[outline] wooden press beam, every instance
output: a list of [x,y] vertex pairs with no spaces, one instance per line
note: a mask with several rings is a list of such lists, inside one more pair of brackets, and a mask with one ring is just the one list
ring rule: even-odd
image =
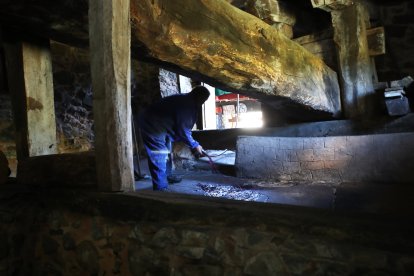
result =
[[[231,92],[235,92],[259,99],[286,114],[311,119],[314,113],[328,119],[340,115],[339,86],[337,76],[320,58],[315,56],[271,26],[259,19],[235,7],[223,0],[181,0],[177,1],[165,0],[152,1],[148,0],[131,0],[132,44],[132,56],[150,62],[156,63],[167,69]],[[84,45],[88,38],[87,16],[88,0],[48,1],[0,0],[0,23],[13,26],[19,29],[23,28],[68,44]]]

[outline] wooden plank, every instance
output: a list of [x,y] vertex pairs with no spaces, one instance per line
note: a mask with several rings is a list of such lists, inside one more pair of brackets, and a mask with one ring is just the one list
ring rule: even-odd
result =
[[93,104],[95,125],[96,141],[95,145],[98,188],[102,191],[129,191],[134,189],[132,150],[131,116],[130,65],[130,4],[129,0],[120,1],[108,0],[89,0],[89,23],[90,45],[91,67],[94,98]]
[[377,28],[368,29],[367,32],[367,36],[369,51],[370,56],[375,56],[382,55],[386,53],[385,38],[385,32],[383,27],[375,27]]
[[13,37],[9,36],[4,43],[9,89],[12,99],[14,117],[16,129],[16,147],[18,160],[22,160],[28,157],[51,154],[57,153],[56,123],[55,118],[52,64],[49,40],[45,39],[33,38],[26,37],[24,42],[21,37]]

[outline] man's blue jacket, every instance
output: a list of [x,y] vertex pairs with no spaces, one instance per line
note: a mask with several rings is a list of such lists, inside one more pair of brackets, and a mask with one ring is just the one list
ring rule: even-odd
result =
[[171,142],[178,141],[183,142],[191,148],[191,149],[196,147],[200,144],[192,137],[191,131],[197,119],[197,106],[193,95],[191,94],[182,94],[169,96],[162,99],[158,102],[152,105],[141,115],[140,124],[141,130],[143,134],[156,139],[166,139],[163,137],[168,136]]

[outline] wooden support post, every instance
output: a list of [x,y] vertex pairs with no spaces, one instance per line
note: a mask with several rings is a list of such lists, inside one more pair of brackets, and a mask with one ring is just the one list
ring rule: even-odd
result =
[[370,28],[369,21],[369,14],[367,9],[363,3],[350,0],[311,0],[313,6],[331,12],[332,22],[334,30],[334,40],[337,47],[337,51],[339,70],[338,74],[340,78],[342,111],[346,118],[358,118],[370,116],[374,114],[376,109],[374,82],[377,80],[375,66],[370,54],[369,43],[367,38],[368,32],[366,30]]
[[16,129],[16,143],[17,159],[20,160],[33,156],[45,155],[57,153],[56,124],[55,117],[53,84],[52,65],[49,40],[25,37],[13,37],[5,33],[5,40],[4,45],[9,88],[12,99],[14,120]]
[[338,57],[340,70],[339,74],[342,88],[342,105],[344,114],[348,118],[358,118],[371,116],[375,109],[375,92],[373,83],[375,79],[375,71],[371,59],[369,50],[366,30],[371,26],[367,25],[369,15],[363,4],[356,3],[340,10],[335,10],[331,12],[334,31],[334,40],[338,48]]
[[96,163],[98,186],[100,191],[129,191],[134,189],[132,149],[131,115],[130,66],[130,33],[131,29],[130,22],[130,0],[121,1],[107,0],[89,0],[89,32],[92,80],[94,101],[93,106],[94,111],[96,146]]

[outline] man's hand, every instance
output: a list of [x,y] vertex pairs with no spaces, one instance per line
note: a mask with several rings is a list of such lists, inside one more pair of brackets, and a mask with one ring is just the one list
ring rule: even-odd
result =
[[192,149],[192,151],[193,155],[197,158],[199,158],[203,156],[204,156],[203,150],[204,151],[201,145],[198,145],[198,146]]

